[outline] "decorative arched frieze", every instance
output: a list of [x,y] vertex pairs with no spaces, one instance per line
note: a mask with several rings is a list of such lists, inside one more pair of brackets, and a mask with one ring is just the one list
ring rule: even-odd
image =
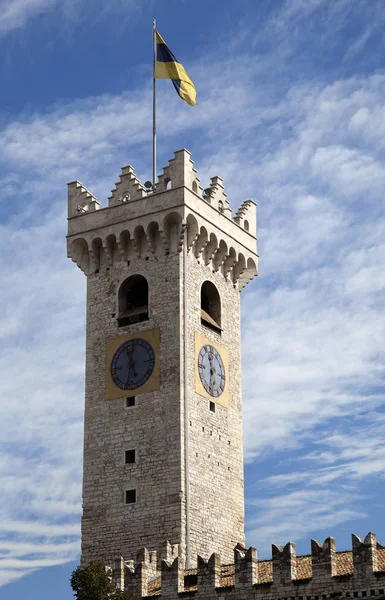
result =
[[124,261],[129,261],[133,253],[133,249],[132,248],[133,244],[131,239],[130,232],[124,229],[119,236],[118,245],[120,253],[121,259]]
[[222,239],[215,253],[213,262],[214,266],[214,271],[219,271],[223,264],[227,256],[228,250],[226,242]]
[[140,226],[135,227],[133,237],[133,244],[138,258],[145,255],[148,249],[148,245],[143,225],[138,225]]
[[92,239],[91,249],[91,253],[94,270],[97,270],[108,262],[106,256],[102,241],[100,237]]
[[120,255],[118,246],[116,241],[116,237],[115,234],[111,234],[107,236],[105,246],[104,244],[109,265],[111,265],[119,261],[120,259]]
[[218,247],[218,241],[216,235],[213,233],[211,233],[207,244],[204,250],[204,259],[205,265],[209,265],[212,261],[215,253]]
[[183,233],[182,218],[180,214],[176,212],[172,212],[167,214],[163,221],[163,240],[165,244],[167,251],[172,252],[178,252],[180,248],[180,240]]
[[146,235],[148,247],[151,253],[155,254],[159,253],[162,249],[162,241],[159,229],[158,223],[152,220],[149,224],[146,231]]
[[246,269],[244,270],[239,279],[239,287],[240,291],[258,274],[257,267],[255,262],[252,258],[248,258],[247,263]]
[[234,266],[237,261],[236,250],[232,247],[231,247],[227,256],[224,261],[223,266],[223,274],[226,279]]
[[190,214],[187,217],[186,221],[187,229],[187,239],[188,249],[190,249],[195,242],[199,234],[199,228],[197,220],[194,215]]
[[246,261],[244,256],[241,252],[238,255],[237,261],[233,268],[233,283],[236,284],[239,279],[244,272],[246,268]]
[[203,225],[200,229],[200,232],[197,238],[196,238],[194,251],[196,258],[198,258],[199,259],[202,254],[208,243],[208,235],[207,230]]
[[88,276],[90,269],[90,258],[88,245],[87,241],[83,238],[79,238],[72,241],[69,247],[68,254],[72,261],[76,263],[79,268]]

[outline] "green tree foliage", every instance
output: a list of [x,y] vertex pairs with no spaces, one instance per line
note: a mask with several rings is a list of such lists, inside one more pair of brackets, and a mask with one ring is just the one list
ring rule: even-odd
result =
[[97,563],[92,563],[85,567],[78,566],[72,573],[70,581],[76,600],[129,600],[129,593],[114,589],[110,576],[103,564]]

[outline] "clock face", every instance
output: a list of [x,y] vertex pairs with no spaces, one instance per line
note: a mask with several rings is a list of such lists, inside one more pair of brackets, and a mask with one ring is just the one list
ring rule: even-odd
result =
[[214,397],[218,397],[224,392],[226,381],[226,375],[223,361],[218,351],[212,346],[212,345],[206,344],[201,347],[198,357],[198,366],[199,376],[202,384],[207,393]]
[[110,369],[111,377],[115,385],[123,390],[133,390],[138,388],[145,384],[153,372],[155,364],[155,352],[152,346],[147,340],[139,338],[134,338],[126,341],[119,346],[115,352],[111,361]]

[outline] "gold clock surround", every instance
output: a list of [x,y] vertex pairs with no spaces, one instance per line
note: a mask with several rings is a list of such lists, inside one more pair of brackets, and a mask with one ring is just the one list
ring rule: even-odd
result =
[[[228,384],[229,378],[228,357],[228,353],[227,349],[211,339],[196,331],[195,336],[195,391],[200,395],[226,408],[228,407]],[[198,367],[198,356],[203,345],[212,345],[218,352],[222,359],[225,370],[226,378],[225,387],[223,392],[220,396],[216,397],[211,396],[204,388],[200,378]]]
[[[160,388],[160,328],[150,329],[150,330],[135,332],[131,333],[107,340],[106,345],[106,400],[142,394],[152,392]],[[111,376],[110,367],[112,359],[117,349],[126,341],[135,338],[140,338],[150,343],[154,350],[155,354],[155,363],[153,371],[148,380],[141,386],[132,390],[125,390],[116,386]]]

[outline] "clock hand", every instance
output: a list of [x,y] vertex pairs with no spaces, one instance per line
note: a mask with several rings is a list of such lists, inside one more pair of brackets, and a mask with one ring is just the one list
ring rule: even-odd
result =
[[210,352],[208,355],[210,366],[209,364],[210,370],[210,379],[209,390],[211,394],[213,394],[216,381],[215,380],[215,376],[216,370],[213,364],[214,360]]
[[134,354],[134,350],[132,347],[131,351],[128,347],[127,349],[128,363],[128,372],[127,383],[129,383],[130,379],[131,371],[133,371],[133,376],[137,378],[137,373],[135,369],[135,364],[133,354]]
[[216,383],[216,380],[215,375],[216,371],[215,368],[210,371],[210,377],[211,389],[212,393],[214,391],[214,387]]

